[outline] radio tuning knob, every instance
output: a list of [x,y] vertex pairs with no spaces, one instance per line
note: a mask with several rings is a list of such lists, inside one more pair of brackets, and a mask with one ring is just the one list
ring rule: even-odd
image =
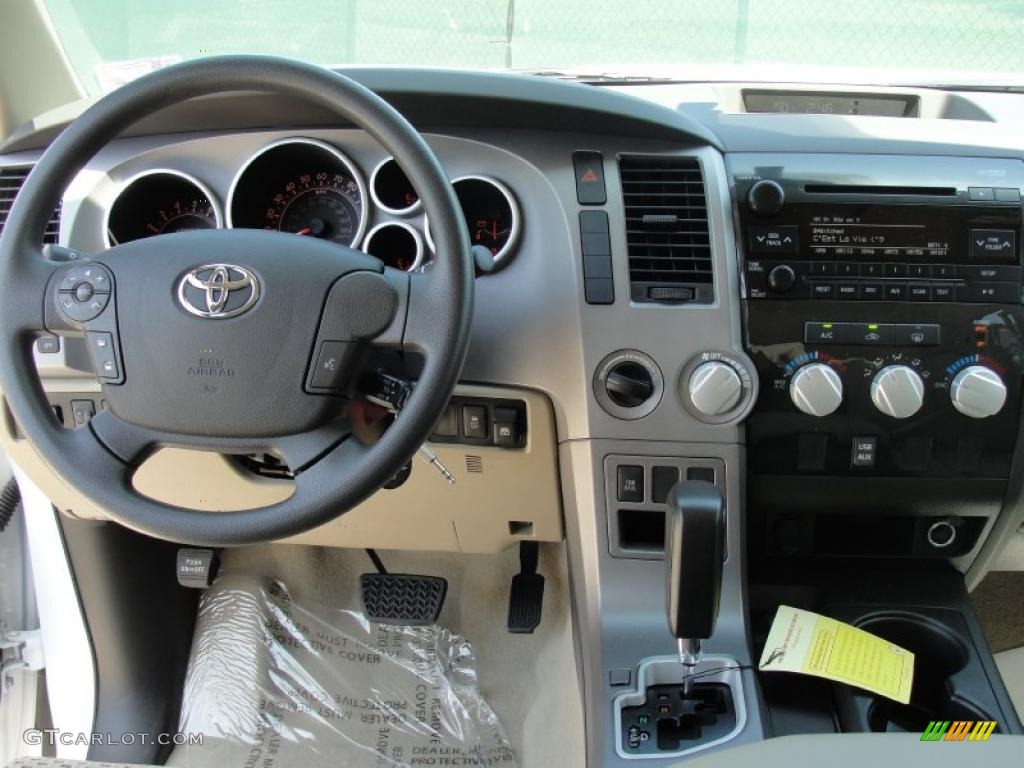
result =
[[768,279],[768,286],[773,292],[780,293],[788,292],[794,285],[796,278],[794,270],[790,266],[782,264],[775,267],[769,272]]
[[693,406],[702,414],[709,416],[720,416],[734,410],[743,396],[743,386],[741,378],[733,366],[720,361],[711,361],[700,364],[692,373],[688,382],[688,393]]
[[747,194],[747,201],[750,208],[754,213],[763,216],[774,215],[780,211],[785,201],[785,193],[780,184],[772,180],[759,180],[750,187]]
[[789,391],[791,399],[800,411],[813,416],[822,417],[833,413],[841,404],[843,397],[843,387],[841,379],[834,369],[823,363],[812,363],[799,368],[790,382]]
[[1007,390],[1002,378],[994,371],[984,366],[972,365],[958,372],[950,384],[949,392],[953,406],[961,413],[969,417],[978,419],[990,417],[998,413],[1006,402]]
[[877,409],[888,416],[899,419],[906,419],[917,413],[923,405],[924,395],[924,383],[916,371],[906,365],[890,365],[883,368],[875,375],[870,388],[870,396]]

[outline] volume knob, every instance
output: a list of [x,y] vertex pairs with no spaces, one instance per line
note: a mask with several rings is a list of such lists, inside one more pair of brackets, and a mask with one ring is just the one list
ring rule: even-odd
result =
[[916,371],[906,365],[891,365],[883,368],[876,374],[871,384],[870,393],[872,401],[878,410],[887,415],[899,419],[906,419],[917,413],[923,405],[924,393],[924,383]]
[[843,397],[843,387],[841,379],[834,369],[824,363],[813,363],[801,367],[794,375],[790,383],[789,391],[791,399],[800,411],[813,416],[822,417],[833,413],[841,404]]
[[1007,392],[1004,382],[996,372],[984,366],[974,365],[961,370],[950,383],[950,396],[953,406],[961,413],[972,418],[980,419],[996,415],[1006,402]]
[[693,406],[702,414],[709,416],[720,416],[734,410],[743,396],[743,384],[737,371],[729,364],[718,361],[709,361],[698,366],[690,376],[688,384],[688,393]]
[[762,216],[774,215],[780,211],[785,201],[785,193],[781,185],[775,181],[764,179],[756,182],[749,188],[747,196],[748,205],[753,212]]

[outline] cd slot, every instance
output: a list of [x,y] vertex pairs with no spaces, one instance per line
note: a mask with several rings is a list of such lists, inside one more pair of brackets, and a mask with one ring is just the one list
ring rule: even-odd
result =
[[829,184],[809,184],[804,187],[805,192],[811,194],[873,195],[900,196],[910,196],[955,197],[957,193],[956,187],[923,187],[901,186],[859,185]]

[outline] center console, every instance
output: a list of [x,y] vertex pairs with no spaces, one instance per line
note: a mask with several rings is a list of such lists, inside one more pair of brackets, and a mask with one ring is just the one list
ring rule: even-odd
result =
[[1022,332],[1021,189],[1024,185],[1024,164],[1012,160],[933,157],[739,154],[729,156],[742,288],[744,347],[756,369],[760,393],[747,421],[747,557],[753,649],[756,657],[779,604],[803,607],[858,625],[914,652],[918,663],[910,704],[899,705],[852,688],[802,677],[758,676],[774,735],[815,732],[922,732],[931,720],[997,720],[997,732],[1019,733],[1021,726],[998,675],[960,574],[1001,510],[1013,471],[1021,414]]
[[1003,499],[1017,437],[1021,402],[1021,194],[1024,166],[1014,161],[942,158],[732,155],[745,309],[745,344],[759,374],[760,394],[748,423],[750,514],[762,555],[954,557],[972,551]]

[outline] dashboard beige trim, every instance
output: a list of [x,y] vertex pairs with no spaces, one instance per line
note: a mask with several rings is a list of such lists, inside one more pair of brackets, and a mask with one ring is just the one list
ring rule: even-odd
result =
[[[521,540],[560,541],[564,536],[554,416],[550,401],[541,393],[525,389],[460,384],[455,393],[462,397],[517,398],[525,401],[529,428],[526,446],[520,450],[436,443],[430,447],[457,478],[453,487],[423,461],[414,457],[412,474],[405,484],[395,490],[382,490],[337,520],[286,541],[324,546],[476,553],[496,553]],[[154,453],[136,472],[132,483],[143,496],[212,513],[267,506],[292,495],[293,482],[262,477],[241,470],[238,465],[219,454],[165,447]],[[11,458],[61,510],[82,518],[104,519],[108,516],[68,487],[42,460],[26,439],[15,436],[13,419],[5,403],[0,439]],[[479,457],[480,473],[467,470],[467,457]]]

